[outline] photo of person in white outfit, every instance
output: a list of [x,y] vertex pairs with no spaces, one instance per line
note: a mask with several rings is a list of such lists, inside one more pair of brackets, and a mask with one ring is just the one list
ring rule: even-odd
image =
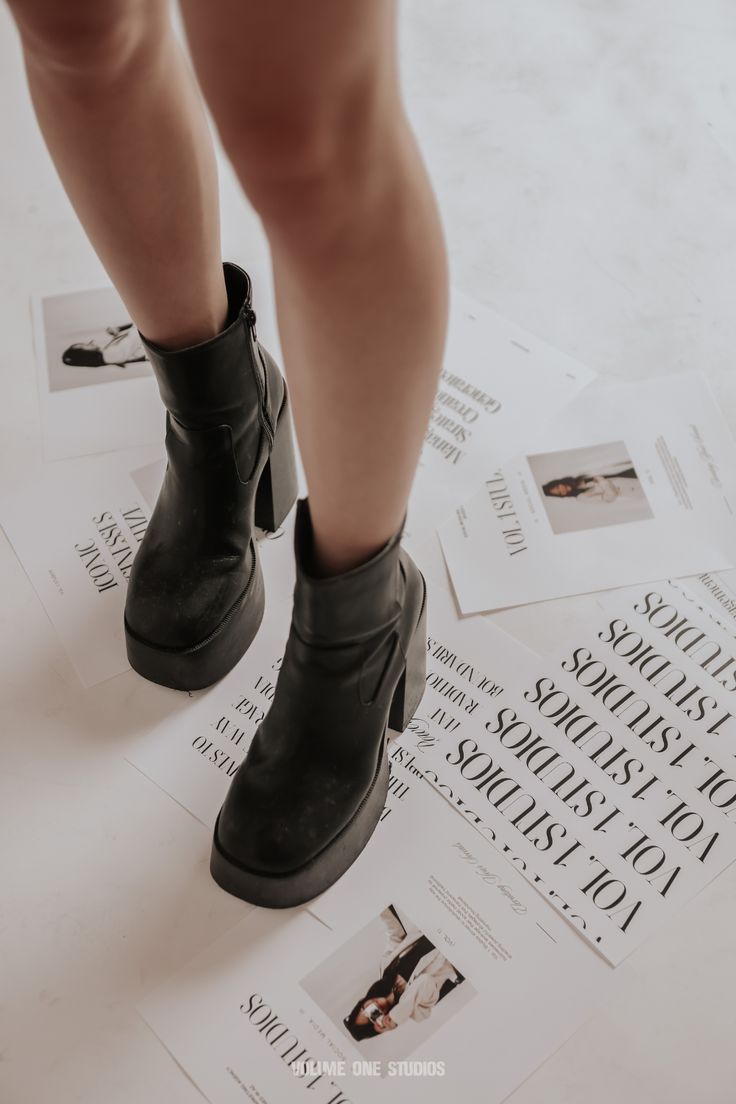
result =
[[654,517],[640,474],[630,456],[630,452],[623,440],[581,448],[528,456],[527,460],[544,508],[554,533],[565,533],[647,520]]
[[343,1022],[353,1038],[360,1041],[395,1029],[410,1020],[420,1021],[428,1018],[439,1001],[465,980],[449,961],[416,926],[400,916],[394,906],[390,906],[380,914],[386,930],[386,944],[378,966],[381,974],[358,1001]]
[[566,476],[546,482],[542,488],[544,494],[553,497],[571,497],[578,498],[582,501],[613,502],[620,498],[628,498],[643,497],[643,491],[637,474],[630,460],[625,458],[619,464],[608,466],[608,470],[600,473],[591,472],[574,476]]
[[138,363],[147,360],[138,331],[129,323],[105,327],[104,336],[100,339],[93,337],[86,341],[71,344],[62,353],[62,362],[67,365],[91,368],[97,368],[109,365],[125,367],[132,363]]

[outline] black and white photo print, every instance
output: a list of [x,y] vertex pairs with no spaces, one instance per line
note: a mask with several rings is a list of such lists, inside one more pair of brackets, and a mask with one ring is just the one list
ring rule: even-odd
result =
[[113,287],[107,287],[38,295],[32,299],[38,392],[45,451],[48,459],[59,459],[161,442],[163,424],[157,389],[138,331],[128,316],[124,304]]
[[137,330],[127,316],[118,296],[112,288],[101,288],[88,291],[66,293],[42,299],[41,304],[45,342],[46,364],[49,391],[53,392],[73,388],[114,382],[149,375],[151,371]]

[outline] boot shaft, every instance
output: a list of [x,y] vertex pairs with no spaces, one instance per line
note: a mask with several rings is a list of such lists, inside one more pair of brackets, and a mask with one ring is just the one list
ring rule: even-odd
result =
[[263,406],[267,390],[266,371],[255,335],[255,315],[253,311],[251,282],[247,273],[237,265],[225,262],[223,267],[228,300],[228,317],[225,329],[213,338],[193,346],[176,350],[164,349],[140,335],[155,376],[164,406],[179,423],[190,428],[204,429],[220,425],[234,425],[245,415],[254,412]]
[[298,501],[294,542],[297,575],[294,596],[294,626],[303,640],[313,644],[358,643],[394,626],[401,613],[405,588],[404,554],[400,546],[403,524],[390,540],[368,561],[342,574],[323,578],[313,574],[313,531],[307,498]]

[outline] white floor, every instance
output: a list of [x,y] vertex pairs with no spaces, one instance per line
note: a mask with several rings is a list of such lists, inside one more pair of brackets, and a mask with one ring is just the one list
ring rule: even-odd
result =
[[[736,429],[736,263],[736,7],[728,0],[409,0],[403,7],[404,83],[444,211],[456,284],[567,352],[610,375],[627,379],[697,367],[707,372],[732,426]],[[4,1104],[146,1104],[165,1099],[188,1104],[202,1099],[136,1016],[135,1000],[241,918],[241,905],[216,888],[207,874],[209,837],[201,825],[124,762],[122,751],[161,704],[131,672],[84,693],[5,537],[0,537],[2,686],[0,761],[0,1098]],[[736,989],[736,868],[732,868],[618,970],[612,1002],[512,1096],[513,1104],[728,1104],[736,1098],[733,994]],[[1,492],[39,465],[39,436],[28,301],[30,290],[84,286],[104,279],[54,175],[33,122],[12,25],[4,5],[0,10],[0,141],[4,165],[0,208]],[[261,288],[267,284],[267,255],[255,221],[225,177],[224,254],[248,264]]]

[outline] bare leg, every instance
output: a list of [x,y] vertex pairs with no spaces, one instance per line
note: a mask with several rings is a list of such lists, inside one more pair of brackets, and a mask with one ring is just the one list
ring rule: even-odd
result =
[[41,130],[65,189],[94,248],[140,331],[161,346],[178,347],[206,340],[221,330],[228,310],[221,261],[217,176],[212,144],[196,86],[172,32],[165,0],[8,0],[21,36],[30,92]]
[[307,475],[317,553],[324,573],[339,572],[369,557],[396,531],[402,519],[432,404],[445,340],[447,305],[446,254],[434,198],[400,99],[396,61],[394,0],[221,0],[215,7],[199,0],[181,0],[194,64],[224,143],[245,190],[262,219],[272,250],[279,323],[299,442]]

